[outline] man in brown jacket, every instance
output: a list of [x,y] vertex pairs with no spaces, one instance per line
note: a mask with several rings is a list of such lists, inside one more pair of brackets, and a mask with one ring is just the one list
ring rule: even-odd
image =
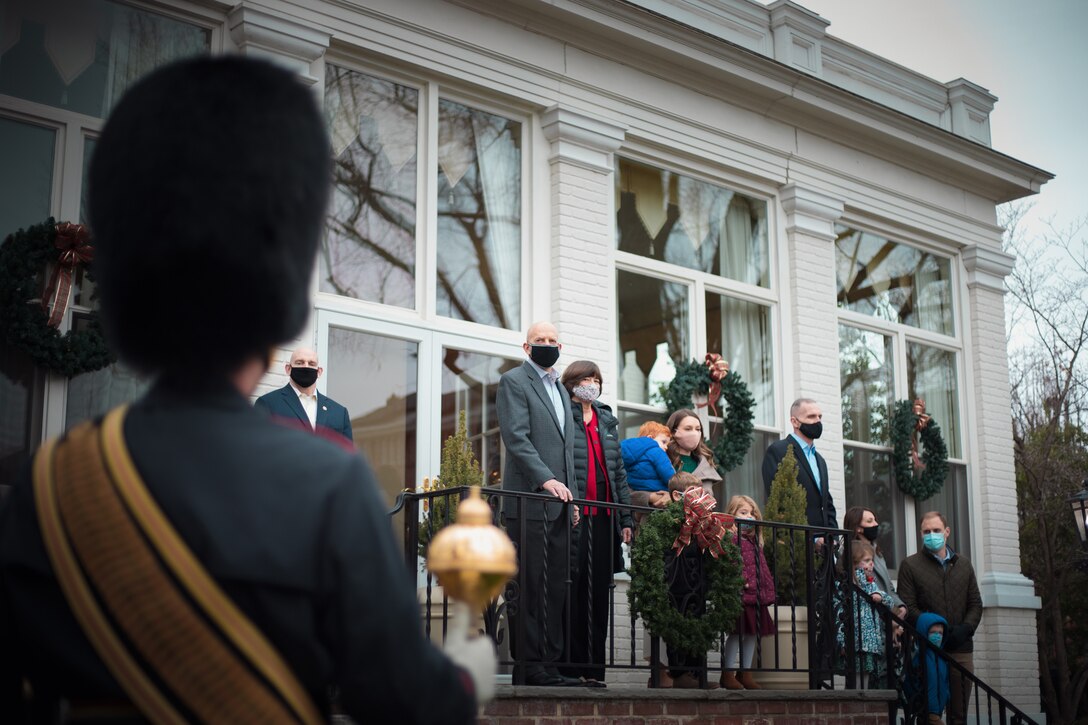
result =
[[[925,548],[904,560],[900,565],[897,592],[908,610],[908,619],[914,623],[922,612],[932,612],[944,617],[948,623],[945,638],[945,649],[949,656],[969,671],[973,672],[973,635],[981,620],[983,606],[974,570],[969,560],[953,551],[948,545],[950,529],[944,515],[935,510],[923,514],[919,526]],[[963,678],[958,670],[950,667],[950,685],[951,695],[948,712],[949,724],[956,725],[964,724],[970,696],[970,683]]]

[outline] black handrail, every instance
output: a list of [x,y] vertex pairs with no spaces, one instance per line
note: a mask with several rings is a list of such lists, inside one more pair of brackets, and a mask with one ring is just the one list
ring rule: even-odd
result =
[[[763,532],[767,542],[784,539],[784,561],[773,544],[762,550],[774,580],[787,570],[809,572],[800,591],[780,592],[770,611],[777,630],[772,635],[756,637],[752,666],[743,667],[744,649],[737,667],[724,661],[726,634],[721,635],[719,667],[692,667],[704,685],[710,670],[746,670],[756,673],[784,672],[807,673],[810,689],[855,689],[860,683],[857,658],[843,655],[859,650],[852,607],[843,604],[844,592],[858,593],[857,607],[868,606],[881,620],[886,643],[895,642],[898,627],[903,628],[898,637],[899,646],[885,646],[885,668],[891,676],[882,686],[900,691],[900,701],[889,705],[892,723],[901,707],[908,723],[926,723],[926,667],[915,664],[914,652],[933,652],[972,685],[975,721],[1034,724],[1033,720],[972,673],[931,644],[885,606],[873,603],[852,580],[850,567],[836,565],[852,534],[844,530],[764,521],[747,522]],[[441,526],[451,522],[454,501],[468,495],[468,487],[434,489],[426,492],[405,491],[399,494],[390,515],[404,513],[403,531],[406,567],[414,574],[420,572],[419,543],[421,535],[429,539]],[[648,672],[651,684],[658,685],[661,644],[652,636],[645,653],[651,661],[643,665],[637,658],[636,614],[630,612],[630,658],[617,657],[615,608],[610,604],[605,669]],[[523,585],[520,575],[509,582],[502,598],[484,613],[485,631],[502,646],[508,633],[524,638],[524,617],[514,617],[518,631],[509,633],[509,621],[518,611]],[[519,516],[527,502],[557,502],[549,493],[510,492],[495,486],[481,489],[493,512],[493,522],[502,525],[501,506],[512,506]],[[635,514],[651,513],[661,509],[610,502],[577,499],[562,505],[563,516],[570,515],[571,506],[589,506]],[[807,604],[809,663],[802,662],[798,645],[800,629],[797,609]],[[572,568],[569,560],[549,563],[563,567],[568,607],[571,601]],[[511,655],[502,657],[500,664],[514,669],[514,684],[521,684],[521,661]],[[431,608],[433,579],[426,574],[426,611]],[[516,545],[520,552],[530,545],[523,526]],[[914,698],[903,697],[905,678],[916,687]],[[449,607],[443,598],[441,614],[443,640]],[[803,532],[804,550],[796,549],[793,533]],[[571,622],[565,621],[566,642],[571,640]],[[420,507],[427,507],[431,515],[421,522]],[[614,582],[609,584],[609,602],[614,603]],[[566,660],[553,663],[561,667],[579,665]],[[429,615],[424,625],[429,637],[432,624]],[[783,636],[789,636],[788,651],[783,653]],[[444,498],[445,506],[435,505]],[[925,656],[916,659],[924,665]],[[780,634],[782,625],[789,631]]]

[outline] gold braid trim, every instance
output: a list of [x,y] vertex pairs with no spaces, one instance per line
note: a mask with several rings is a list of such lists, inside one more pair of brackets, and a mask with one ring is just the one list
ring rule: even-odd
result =
[[[93,597],[73,600],[63,579],[76,575],[89,592],[80,564],[109,612],[139,655],[149,664],[170,690],[199,720],[211,723],[261,722],[278,723],[319,723],[321,718],[309,697],[275,649],[222,592],[174,530],[143,485],[124,444],[122,428],[126,407],[111,410],[99,430],[89,423],[78,427],[54,451],[51,475],[34,476],[36,488],[55,490],[55,509],[79,558],[75,571],[57,572],[69,601],[86,630],[85,618],[110,627],[100,610],[89,616],[85,609],[99,606]],[[91,642],[134,702],[155,722],[182,722],[175,712],[161,713],[154,700],[167,704],[160,692],[150,698],[147,689],[155,689],[143,674],[133,680],[131,655],[124,652],[131,664],[114,669],[123,659],[115,653],[105,654],[94,637]],[[48,515],[39,497],[40,519]]]

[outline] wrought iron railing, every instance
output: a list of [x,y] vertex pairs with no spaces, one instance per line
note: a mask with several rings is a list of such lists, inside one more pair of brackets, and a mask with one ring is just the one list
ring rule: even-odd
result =
[[[961,673],[971,692],[968,722],[1033,723],[1029,717],[966,669],[932,645],[886,607],[872,602],[851,578],[852,567],[836,565],[849,540],[848,531],[762,521],[740,523],[763,535],[764,545],[759,549],[777,586],[770,612],[774,632],[747,632],[743,616],[735,633],[742,637],[738,663],[725,662],[726,633],[708,661],[687,669],[695,671],[700,685],[705,687],[712,672],[737,670],[767,678],[765,688],[792,677],[792,687],[815,689],[896,689],[901,696],[890,705],[890,722],[925,723],[927,718],[924,698],[928,685],[922,653],[934,652],[952,670]],[[467,495],[467,487],[401,493],[392,513],[402,513],[405,566],[420,578],[425,633],[439,641],[444,640],[449,611],[447,599],[436,596],[436,583],[424,567],[420,544],[450,522],[457,501]],[[578,633],[563,612],[544,612],[545,617],[561,617],[565,643],[581,637],[592,642],[602,626],[607,631],[603,661],[594,663],[609,673],[642,673],[653,687],[660,683],[663,647],[657,637],[639,637],[635,613],[628,612],[625,648],[617,631],[616,578],[607,576],[607,622],[595,622],[591,615]],[[519,616],[525,586],[524,566],[484,614],[485,632],[497,642],[501,670],[510,673],[513,684],[524,684],[526,666],[544,664],[575,672],[588,663],[571,660],[569,647],[558,661],[538,664],[519,657],[510,640],[525,641],[525,618]],[[504,491],[498,488],[484,488],[483,492],[493,512],[493,523],[502,526],[503,514],[523,519],[527,506],[549,503],[569,520],[572,506],[593,506],[616,515],[627,510],[637,519],[658,509],[614,503],[578,500],[560,505],[552,495]],[[857,622],[865,614],[878,618],[886,646],[875,678],[857,657],[845,654],[858,651]],[[546,581],[559,582],[564,590],[564,611],[572,611],[575,573],[572,555],[557,561],[544,561]],[[525,526],[513,540],[519,553],[542,542],[529,540]],[[564,549],[570,551],[578,542],[579,528],[564,527]],[[754,650],[749,667],[744,667],[746,633]],[[608,562],[614,558],[615,537],[608,536]],[[739,547],[756,546],[754,539],[738,536]],[[560,578],[546,576],[553,566],[561,568]],[[594,561],[591,539],[585,561]]]

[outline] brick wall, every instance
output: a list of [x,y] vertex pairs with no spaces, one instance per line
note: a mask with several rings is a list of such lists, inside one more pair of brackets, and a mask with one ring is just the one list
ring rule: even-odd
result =
[[664,723],[734,725],[876,725],[888,723],[888,701],[894,697],[894,692],[873,691],[854,693],[811,692],[795,693],[775,692],[772,699],[751,692],[635,691],[581,691],[502,687],[496,700],[485,707],[479,721],[483,724],[557,725],[561,723],[639,725]]

